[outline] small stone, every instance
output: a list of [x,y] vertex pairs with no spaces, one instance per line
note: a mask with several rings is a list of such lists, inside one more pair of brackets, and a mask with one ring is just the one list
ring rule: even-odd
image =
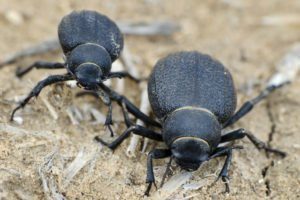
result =
[[20,125],[24,124],[23,123],[23,119],[24,118],[20,117],[17,116],[13,118],[13,121]]
[[6,12],[5,15],[4,15],[8,22],[9,22],[14,25],[21,25],[24,21],[24,19],[21,13],[17,11],[14,10],[10,10]]

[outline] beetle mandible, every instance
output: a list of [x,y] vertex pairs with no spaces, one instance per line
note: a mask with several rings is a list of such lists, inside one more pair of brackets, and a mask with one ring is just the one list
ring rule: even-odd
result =
[[233,124],[248,113],[258,102],[267,97],[270,93],[285,84],[274,86],[269,86],[253,99],[244,103],[240,109],[234,113],[236,106],[236,93],[231,74],[220,62],[207,55],[195,51],[187,52],[184,51],[171,54],[157,62],[148,81],[148,91],[150,103],[155,116],[160,119],[162,126],[161,134],[147,128],[137,125],[133,125],[120,135],[116,140],[109,144],[97,136],[95,139],[113,150],[132,133],[155,140],[165,142],[168,148],[166,149],[154,149],[148,154],[146,183],[149,184],[144,194],[148,195],[152,184],[155,183],[152,160],[169,157],[173,158],[181,168],[190,171],[197,170],[202,163],[213,158],[224,156],[226,157],[225,162],[219,176],[225,182],[226,192],[229,192],[228,175],[228,169],[230,165],[232,157],[232,150],[236,148],[243,148],[240,146],[218,146],[223,143],[240,139],[247,137],[258,148],[284,156],[286,154],[279,150],[271,148],[261,141],[248,131],[241,128],[221,135],[221,130]]
[[128,111],[138,116],[154,126],[161,126],[156,122],[148,118],[142,113],[124,97],[111,90],[103,84],[103,81],[112,78],[117,78],[128,77],[136,81],[139,81],[127,72],[122,71],[118,72],[111,72],[111,65],[120,55],[123,45],[123,36],[116,24],[106,16],[94,11],[84,10],[82,11],[74,11],[63,18],[58,27],[58,33],[59,41],[63,50],[65,58],[65,63],[49,62],[39,61],[34,63],[26,68],[17,70],[16,75],[20,78],[34,68],[39,69],[58,69],[65,68],[68,72],[63,75],[52,75],[41,81],[36,85],[25,99],[21,102],[19,106],[14,109],[11,116],[12,121],[15,113],[15,112],[26,105],[32,97],[38,96],[42,89],[48,85],[69,80],[76,80],[78,86],[81,86],[85,89],[95,91],[109,108],[105,124],[113,135],[110,125],[112,124],[112,107],[111,100],[117,101],[119,105],[126,107]]

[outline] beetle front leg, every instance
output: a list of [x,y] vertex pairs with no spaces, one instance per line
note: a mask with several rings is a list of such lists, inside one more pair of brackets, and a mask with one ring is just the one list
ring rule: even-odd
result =
[[26,106],[26,105],[30,100],[33,97],[37,97],[43,88],[49,85],[59,82],[61,82],[69,80],[73,80],[73,78],[70,74],[66,74],[64,75],[52,75],[43,80],[39,82],[38,83],[31,91],[27,97],[20,103],[20,105],[15,108],[12,113],[11,116],[10,120],[12,121],[17,110],[18,110]]
[[221,171],[219,174],[217,180],[216,178],[216,183],[221,177],[222,179],[222,180],[225,184],[225,192],[228,193],[230,192],[229,181],[228,171],[231,163],[232,161],[232,149],[238,148],[240,149],[243,147],[237,146],[235,147],[221,147],[216,149],[214,153],[209,159],[226,156],[226,159],[223,166]]
[[168,149],[155,149],[151,151],[150,151],[147,158],[147,170],[146,183],[148,183],[147,190],[146,188],[145,195],[148,196],[151,189],[153,183],[157,189],[155,182],[155,179],[153,169],[153,159],[159,159],[169,157],[171,156],[171,151]]

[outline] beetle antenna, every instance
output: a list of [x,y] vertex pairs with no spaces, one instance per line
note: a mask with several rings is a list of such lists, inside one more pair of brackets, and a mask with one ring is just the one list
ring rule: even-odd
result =
[[160,187],[162,187],[165,181],[167,175],[170,169],[171,164],[172,162],[173,156],[171,156],[166,168],[166,170],[163,176],[162,181],[160,185]]

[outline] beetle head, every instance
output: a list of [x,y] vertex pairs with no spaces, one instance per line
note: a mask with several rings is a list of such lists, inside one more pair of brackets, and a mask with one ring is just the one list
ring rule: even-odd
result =
[[177,138],[172,144],[171,147],[172,154],[174,157],[177,164],[183,169],[189,171],[194,171],[198,169],[203,162],[208,160],[210,152],[210,148],[207,142],[203,140],[197,138],[187,137]]
[[84,63],[80,65],[75,69],[75,75],[77,79],[79,85],[83,86],[84,88],[88,90],[92,90],[98,88],[98,85],[101,83],[103,74],[101,68],[97,65],[93,63]]

